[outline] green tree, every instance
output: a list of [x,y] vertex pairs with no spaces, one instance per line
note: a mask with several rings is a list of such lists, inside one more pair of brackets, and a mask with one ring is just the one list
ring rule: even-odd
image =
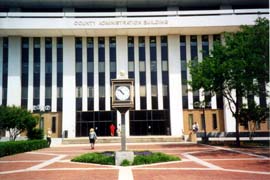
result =
[[246,103],[242,105],[240,112],[240,124],[244,125],[244,126],[248,127],[249,133],[249,139],[252,140],[253,140],[253,136],[257,128],[257,125],[263,122],[268,118],[269,114],[268,108],[257,105],[255,101],[250,101],[247,107]]
[[13,106],[11,107],[7,106],[0,106],[0,129],[3,129],[9,131],[10,136],[10,140],[15,140],[20,133],[27,129],[31,129],[35,127],[37,123],[37,118],[33,116],[32,116],[31,112],[26,110],[19,107]]
[[226,99],[229,108],[236,121],[236,144],[240,146],[239,128],[240,114],[242,106],[241,101],[242,97],[247,97],[251,94],[253,95],[266,96],[267,94],[265,87],[266,83],[269,82],[269,20],[265,18],[258,18],[256,21],[254,26],[241,26],[239,31],[235,33],[224,33],[224,37],[225,43],[215,42],[213,50],[210,52],[210,56],[204,58],[203,62],[189,64],[192,81],[189,82],[193,90],[197,90],[201,88],[214,94],[221,95]]

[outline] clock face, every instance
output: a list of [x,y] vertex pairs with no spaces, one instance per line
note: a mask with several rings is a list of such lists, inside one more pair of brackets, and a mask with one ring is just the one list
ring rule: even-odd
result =
[[118,86],[115,91],[115,95],[117,99],[117,100],[124,101],[129,99],[130,95],[130,90],[128,86]]

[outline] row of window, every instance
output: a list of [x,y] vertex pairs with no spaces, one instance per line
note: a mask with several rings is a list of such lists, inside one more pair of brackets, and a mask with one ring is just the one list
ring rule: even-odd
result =
[[[205,128],[209,129],[209,127],[206,127],[206,124],[213,124],[212,125],[212,130],[218,130],[219,127],[218,126],[217,114],[213,113],[212,116],[211,122],[212,121],[211,123],[210,122],[210,121],[205,119],[205,115],[203,113],[202,115],[201,113],[200,122],[196,122],[199,124],[199,129],[201,130],[205,130]],[[192,130],[192,125],[193,125],[195,121],[194,122],[193,114],[188,114],[188,126],[189,130]]]
[[[146,38],[142,36],[138,38],[139,45],[138,49],[139,63],[139,74],[141,109],[146,109],[146,80],[148,75],[150,76],[152,101],[152,109],[157,109],[158,105],[157,96],[157,37],[153,36]],[[187,52],[186,36],[180,36],[180,54],[182,81],[182,94],[183,108],[188,109],[187,80],[187,53],[190,53],[192,61],[198,61],[198,40],[197,36],[190,36],[190,52]],[[29,76],[29,38],[22,38],[21,53],[22,68],[21,66],[22,99],[21,106],[27,107]],[[41,45],[40,38],[33,38],[33,89],[34,87],[33,96],[33,105],[39,104],[40,92],[40,67],[41,63],[40,61]],[[51,99],[52,89],[52,38],[46,36],[45,41],[45,101]],[[161,36],[160,39],[161,58],[162,82],[163,87],[162,92],[165,99],[168,99],[169,86],[168,69],[168,47],[167,36]],[[87,78],[88,98],[93,98],[94,80],[94,37],[86,37],[87,53]],[[105,95],[105,37],[98,37],[98,71],[99,97],[104,99]],[[82,98],[82,71],[83,67],[82,60],[82,37],[75,37],[76,57],[76,98]],[[57,68],[57,101],[62,101],[63,74],[63,41],[61,37],[59,37],[56,44]],[[2,83],[2,104],[6,104],[7,99],[8,51],[8,37],[3,37],[3,47],[2,52],[3,56]],[[109,47],[110,79],[116,78],[116,37],[109,37]],[[135,65],[134,58],[135,48],[134,37],[128,37],[127,41],[128,47],[128,72],[129,78],[135,78]],[[203,34],[202,39],[203,58],[209,54],[209,36]],[[150,75],[146,73],[146,44],[149,44]],[[223,102],[222,97],[217,96],[217,108],[223,108]],[[193,103],[199,100],[199,92],[195,91],[193,94]],[[209,102],[211,101],[211,94],[206,92],[205,95],[205,100]],[[57,109],[61,111],[62,107],[61,102],[57,102]],[[220,40],[220,35],[214,35],[213,38],[214,41]],[[164,101],[164,109],[167,109],[169,105],[167,100]],[[266,102],[265,97],[259,97],[262,103]],[[94,110],[91,106],[89,110]]]

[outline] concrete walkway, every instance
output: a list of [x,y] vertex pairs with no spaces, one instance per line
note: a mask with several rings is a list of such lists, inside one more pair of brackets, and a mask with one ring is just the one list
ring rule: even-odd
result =
[[90,179],[103,180],[140,180],[197,179],[246,179],[270,179],[270,152],[266,148],[233,149],[225,147],[219,147],[191,144],[170,143],[142,144],[128,144],[128,150],[149,150],[157,152],[162,152],[181,157],[181,161],[161,163],[147,165],[124,167],[71,162],[70,159],[81,154],[90,152],[113,151],[121,150],[120,144],[97,144],[95,150],[90,150],[89,144],[77,145],[56,145],[53,147],[39,150],[0,158],[0,179],[11,180],[21,179],[52,180],[59,179],[72,180],[76,179],[83,180]]

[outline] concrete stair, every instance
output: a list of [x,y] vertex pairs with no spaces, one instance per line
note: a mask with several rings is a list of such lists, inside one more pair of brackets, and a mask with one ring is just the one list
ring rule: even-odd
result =
[[[126,142],[129,143],[143,143],[164,142],[185,142],[182,137],[178,136],[131,136],[126,138]],[[88,144],[89,142],[89,141],[88,137],[80,137],[76,138],[63,138],[62,143],[63,144]],[[120,143],[121,141],[121,137],[113,137],[107,136],[109,137],[98,137],[97,142],[98,143]]]

